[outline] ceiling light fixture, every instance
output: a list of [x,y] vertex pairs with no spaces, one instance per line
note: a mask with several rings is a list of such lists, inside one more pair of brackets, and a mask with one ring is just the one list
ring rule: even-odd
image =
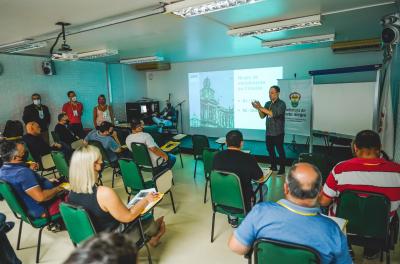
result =
[[11,47],[17,46],[28,43],[32,41],[32,39],[23,39],[25,40],[17,41],[12,43],[2,44],[0,45],[0,49]]
[[291,46],[305,44],[321,43],[324,42],[334,41],[335,37],[335,34],[327,34],[325,35],[319,35],[304,37],[295,38],[278,40],[274,41],[263,41],[262,44],[263,47],[267,47],[271,48],[280,47]]
[[166,6],[166,13],[173,13],[180,16],[185,17],[183,18],[189,17],[196,16],[231,8],[236,7],[241,5],[250,4],[258,2],[263,0],[213,0],[215,1],[207,0],[186,0],[167,5]]
[[285,20],[280,21],[249,26],[231,29],[226,33],[231,36],[236,36],[240,37],[258,35],[266,33],[281,31],[286,30],[291,30],[296,29],[305,28],[322,25],[321,20],[321,15],[315,15],[309,16]]
[[148,57],[143,57],[128,59],[124,59],[120,60],[120,63],[125,64],[139,64],[143,63],[152,62],[163,61],[164,59],[163,57],[157,56],[146,56]]
[[[34,43],[29,43],[33,40],[23,40],[25,41],[21,41],[14,43],[17,45],[10,45],[12,44],[0,46],[0,52],[7,53],[19,53],[25,51],[37,49],[46,47],[47,46],[47,42],[43,41]],[[21,44],[16,44],[16,43],[20,43]]]
[[111,56],[116,55],[118,54],[118,50],[110,49],[102,49],[100,50],[89,51],[87,52],[78,53],[78,57],[79,59],[88,60],[94,59]]

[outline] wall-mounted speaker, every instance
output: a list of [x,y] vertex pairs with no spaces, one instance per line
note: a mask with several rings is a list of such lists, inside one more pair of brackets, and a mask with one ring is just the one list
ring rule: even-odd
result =
[[55,66],[53,61],[43,61],[42,64],[42,70],[44,75],[56,75]]

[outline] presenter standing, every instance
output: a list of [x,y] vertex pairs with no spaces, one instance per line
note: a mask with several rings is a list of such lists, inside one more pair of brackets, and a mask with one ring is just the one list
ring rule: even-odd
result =
[[286,104],[280,98],[279,100],[280,88],[275,85],[270,87],[269,91],[269,95],[270,101],[265,103],[264,107],[262,107],[259,101],[253,101],[252,106],[257,109],[261,119],[266,117],[266,146],[271,158],[271,170],[277,171],[277,157],[275,151],[275,147],[279,155],[279,168],[278,175],[285,174],[285,153],[283,143],[284,145],[284,134],[285,118]]

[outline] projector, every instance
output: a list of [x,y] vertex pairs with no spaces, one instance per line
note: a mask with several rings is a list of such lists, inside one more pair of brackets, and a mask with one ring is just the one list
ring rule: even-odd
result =
[[79,60],[79,57],[77,53],[73,52],[64,52],[60,53],[53,53],[51,57],[52,60],[59,61],[74,61]]
[[385,16],[381,20],[381,25],[383,26],[382,35],[382,40],[384,44],[392,45],[394,44],[398,44],[400,40],[400,13],[396,13]]

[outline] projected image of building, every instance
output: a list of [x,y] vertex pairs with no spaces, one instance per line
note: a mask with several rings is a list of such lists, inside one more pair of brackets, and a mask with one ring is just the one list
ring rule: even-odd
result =
[[232,128],[234,127],[233,108],[232,106],[225,107],[221,105],[215,98],[215,90],[211,88],[211,82],[208,77],[203,80],[203,87],[200,92],[200,125],[206,127],[211,127]]

